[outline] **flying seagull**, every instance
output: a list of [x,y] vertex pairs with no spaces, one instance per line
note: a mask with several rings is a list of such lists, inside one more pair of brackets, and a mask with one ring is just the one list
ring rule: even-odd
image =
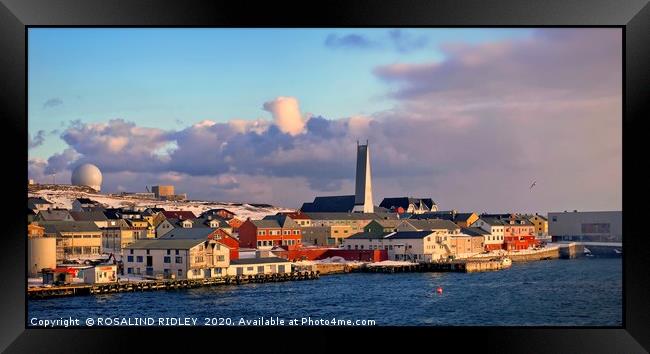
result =
[[534,181],[531,185],[529,189],[532,190],[532,188],[536,185],[536,181]]

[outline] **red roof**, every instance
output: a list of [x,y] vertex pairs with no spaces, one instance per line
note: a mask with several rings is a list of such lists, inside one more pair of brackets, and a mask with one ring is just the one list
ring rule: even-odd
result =
[[162,211],[163,215],[167,218],[172,218],[184,220],[193,220],[197,218],[195,214],[194,214],[190,211]]

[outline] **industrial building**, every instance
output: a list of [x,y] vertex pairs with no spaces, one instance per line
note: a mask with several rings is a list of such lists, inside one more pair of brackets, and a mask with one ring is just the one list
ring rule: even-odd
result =
[[570,212],[552,212],[548,214],[548,231],[554,242],[559,241],[603,242],[622,242],[622,211],[600,211],[580,212],[576,211]]

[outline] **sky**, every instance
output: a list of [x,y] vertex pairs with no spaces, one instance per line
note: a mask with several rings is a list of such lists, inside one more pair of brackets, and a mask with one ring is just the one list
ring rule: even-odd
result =
[[28,177],[43,183],[68,183],[73,168],[89,161],[102,169],[104,192],[144,191],[146,186],[170,183],[193,199],[268,203],[295,208],[317,196],[354,194],[355,142],[369,140],[375,204],[385,197],[408,196],[433,198],[441,209],[483,212],[541,212],[571,210],[621,210],[622,200],[622,33],[618,28],[330,29],[228,29],[30,28],[28,34]]

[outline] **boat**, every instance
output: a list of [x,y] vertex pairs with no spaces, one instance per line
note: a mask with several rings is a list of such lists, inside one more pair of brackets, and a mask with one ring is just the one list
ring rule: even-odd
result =
[[501,260],[501,265],[504,267],[510,267],[512,265],[512,261],[511,259],[507,257],[503,257]]
[[621,253],[622,255],[622,250],[618,249],[614,249],[614,251],[615,253],[620,255]]
[[592,257],[593,255],[591,251],[592,250],[590,250],[586,247],[584,247],[583,253],[585,256]]

